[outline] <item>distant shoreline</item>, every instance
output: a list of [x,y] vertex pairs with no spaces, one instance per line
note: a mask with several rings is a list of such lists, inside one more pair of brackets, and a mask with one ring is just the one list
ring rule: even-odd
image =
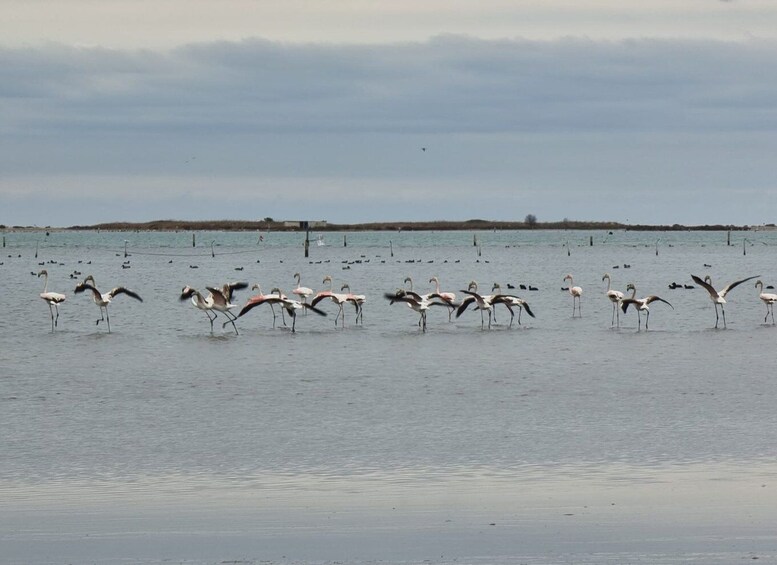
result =
[[[318,232],[402,231],[458,231],[481,230],[613,230],[636,231],[747,231],[755,229],[777,229],[774,225],[760,226],[746,226],[715,224],[695,225],[679,225],[624,224],[619,222],[577,221],[543,222],[529,223],[521,221],[495,221],[475,219],[464,221],[431,221],[379,222],[342,224],[311,222],[310,230]],[[261,231],[292,232],[304,231],[299,222],[270,221],[265,220],[255,221],[228,220],[206,221],[168,220],[156,220],[147,222],[113,222],[65,227],[11,226],[0,226],[0,229],[10,231],[60,230],[67,231]]]

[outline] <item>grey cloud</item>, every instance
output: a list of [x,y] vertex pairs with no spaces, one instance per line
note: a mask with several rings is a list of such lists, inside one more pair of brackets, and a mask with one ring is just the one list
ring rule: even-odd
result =
[[649,41],[599,42],[576,40],[546,42],[477,40],[461,37],[440,37],[428,42],[379,46],[289,45],[257,40],[241,42],[192,45],[167,52],[123,51],[58,47],[0,51],[0,97],[15,107],[4,121],[4,129],[47,132],[89,130],[117,131],[248,132],[389,132],[440,133],[629,130],[773,129],[777,96],[777,44],[766,42],[737,43]]
[[[427,42],[383,45],[288,44],[259,40],[188,45],[168,51],[90,49],[53,45],[31,49],[0,49],[0,209],[35,210],[36,195],[60,192],[76,222],[97,221],[106,217],[75,217],[80,206],[72,203],[81,190],[89,196],[84,202],[99,202],[100,213],[116,204],[139,219],[208,213],[215,217],[250,217],[252,195],[272,196],[274,209],[263,215],[322,217],[339,220],[395,219],[434,212],[438,218],[520,217],[531,211],[546,219],[569,217],[689,223],[690,204],[706,193],[774,190],[773,157],[777,147],[777,42],[757,41],[737,42],[638,40],[606,42],[571,39],[555,41],[489,41],[443,35]],[[726,218],[726,208],[713,221],[747,223],[749,214],[764,222],[762,206],[743,198],[739,218]],[[668,195],[663,213],[659,202],[639,220],[635,210],[646,191]],[[472,190],[530,208],[516,212],[487,200],[460,203]],[[244,179],[228,205],[218,196],[228,176]],[[305,201],[281,202],[294,186],[305,189]],[[336,200],[337,193],[361,198],[349,208]],[[425,205],[407,207],[408,189]],[[437,203],[438,194],[449,194],[457,200]],[[193,183],[198,187],[194,198],[185,197]],[[327,185],[324,196],[314,188]]]

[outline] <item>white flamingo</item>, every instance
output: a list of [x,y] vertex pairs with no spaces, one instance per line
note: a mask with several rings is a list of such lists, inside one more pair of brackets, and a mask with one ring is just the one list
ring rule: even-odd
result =
[[577,302],[577,310],[580,317],[582,317],[581,304],[581,297],[584,290],[579,286],[574,286],[574,283],[572,274],[568,274],[564,277],[563,281],[569,280],[569,287],[568,291],[573,298],[573,319],[575,316],[575,302]]
[[278,288],[273,288],[268,295],[260,294],[250,298],[248,300],[239,313],[237,317],[239,318],[254,308],[262,304],[268,304],[272,307],[274,304],[278,304],[289,313],[292,318],[292,333],[295,333],[296,319],[296,314],[297,310],[311,310],[320,315],[324,316],[328,315],[312,305],[300,301],[287,298]]
[[632,289],[632,296],[628,298],[623,298],[621,302],[622,303],[621,307],[625,314],[629,305],[633,304],[637,308],[638,322],[638,330],[641,326],[641,317],[640,312],[646,312],[646,330],[648,329],[649,317],[650,313],[649,304],[656,301],[664,302],[674,309],[672,305],[667,301],[655,295],[650,295],[640,299],[636,299],[636,289],[634,284],[630,283],[627,286],[627,291]]
[[602,278],[602,281],[607,280],[607,284],[606,295],[613,305],[612,321],[610,326],[615,325],[617,316],[617,326],[620,327],[619,314],[619,308],[624,297],[624,293],[617,290],[611,289],[611,276],[609,273],[605,273]]
[[235,291],[244,289],[248,287],[248,283],[244,282],[237,282],[233,283],[226,283],[220,288],[210,287],[206,287],[212,296],[213,302],[212,308],[217,311],[223,313],[228,320],[222,324],[224,328],[226,324],[231,323],[236,334],[239,333],[234,321],[238,318],[230,311],[238,306],[230,301]]
[[492,320],[493,314],[493,306],[491,302],[492,295],[480,295],[477,291],[477,282],[471,281],[467,290],[459,291],[468,295],[461,303],[457,309],[456,314],[457,319],[465,311],[470,304],[475,304],[475,309],[480,310],[481,316],[481,328],[484,328],[484,312],[488,312],[489,320],[488,328],[490,329]]
[[449,304],[448,312],[449,314],[449,321],[451,321],[451,315],[456,309],[458,305],[455,304],[456,294],[452,292],[442,292],[440,289],[440,284],[437,276],[434,276],[429,279],[429,283],[435,283],[435,290],[434,294],[441,300]]
[[777,302],[777,294],[771,293],[763,293],[763,284],[761,280],[757,280],[755,284],[755,288],[760,288],[759,293],[759,297],[765,304],[767,309],[767,313],[764,319],[765,324],[770,314],[772,318],[772,323],[774,326],[775,322],[773,307],[774,303]]
[[511,318],[509,327],[512,327],[514,315],[513,307],[517,307],[519,309],[518,322],[521,326],[521,315],[524,308],[530,316],[534,318],[535,317],[528,303],[523,299],[515,295],[503,294],[501,292],[501,287],[499,283],[494,283],[491,291],[499,291],[494,296],[493,294],[490,300],[491,304],[504,304],[511,313]]
[[359,324],[360,318],[363,325],[363,306],[366,302],[366,296],[362,294],[353,294],[348,283],[344,283],[341,287],[341,291],[348,289],[348,293],[346,295],[346,300],[354,305],[356,312],[355,323]]
[[[52,327],[52,333],[58,324],[58,320],[59,314],[57,305],[66,300],[66,295],[61,293],[51,292],[47,291],[48,283],[48,271],[44,269],[38,273],[38,277],[44,276],[44,287],[39,296],[48,304],[50,311]],[[54,311],[56,311],[56,316],[55,318]]]
[[185,301],[190,298],[192,303],[196,308],[205,312],[210,322],[211,329],[211,333],[213,333],[213,323],[217,316],[217,314],[213,308],[214,302],[213,295],[210,291],[207,297],[205,297],[197,290],[187,285],[182,290],[179,298],[181,301]]
[[444,302],[432,300],[426,297],[412,291],[402,289],[398,289],[395,293],[385,293],[385,298],[389,300],[391,304],[398,302],[404,302],[412,309],[420,314],[418,325],[425,333],[427,328],[427,311],[432,306],[449,306]]
[[726,328],[726,322],[724,306],[727,303],[725,299],[726,295],[734,288],[742,283],[759,277],[760,275],[753,276],[740,280],[734,282],[728,285],[720,291],[717,291],[712,285],[711,277],[707,275],[704,280],[694,275],[691,275],[692,279],[698,284],[703,287],[708,291],[710,298],[715,306],[716,318],[715,328],[717,328],[719,320],[718,309],[718,305],[720,305],[724,323],[724,328]]
[[294,278],[296,281],[296,287],[291,292],[299,297],[300,297],[301,302],[306,303],[308,298],[314,294],[314,291],[310,288],[301,286],[301,278],[300,273],[295,273]]
[[329,289],[318,292],[311,302],[311,306],[316,306],[320,301],[328,298],[333,302],[338,305],[339,310],[334,322],[336,327],[339,318],[342,317],[342,326],[344,329],[345,319],[343,306],[346,301],[347,303],[347,295],[339,293],[334,293],[332,290],[333,281],[331,276],[328,275],[323,278],[322,284],[329,283]]
[[100,293],[95,287],[95,281],[92,275],[88,275],[84,280],[76,286],[74,293],[78,294],[87,290],[91,291],[94,303],[100,308],[101,319],[97,320],[95,324],[99,324],[101,321],[106,320],[109,334],[111,332],[110,325],[110,320],[108,312],[108,306],[114,297],[120,294],[125,294],[143,303],[142,298],[135,292],[124,287],[117,287],[106,293]]

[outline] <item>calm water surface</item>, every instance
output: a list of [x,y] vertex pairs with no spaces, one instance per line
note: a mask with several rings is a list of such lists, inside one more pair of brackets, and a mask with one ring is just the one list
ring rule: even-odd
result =
[[[14,562],[108,562],[112,560],[218,562],[224,559],[411,562],[460,558],[474,562],[624,562],[685,562],[698,553],[701,562],[737,562],[776,544],[768,525],[777,518],[769,488],[777,487],[774,351],[777,328],[763,321],[765,311],[751,280],[729,294],[728,330],[714,330],[715,313],[705,290],[668,290],[668,283],[692,284],[690,274],[710,274],[718,287],[753,274],[777,284],[777,233],[734,234],[728,247],[725,233],[539,232],[377,233],[325,234],[327,246],[314,246],[305,260],[299,234],[198,233],[194,249],[191,233],[8,233],[1,257],[0,382],[0,534]],[[219,325],[212,335],[205,315],[177,297],[184,284],[200,288],[238,279],[291,292],[298,271],[304,285],[319,289],[325,274],[367,296],[363,326],[353,326],[353,309],[347,309],[345,328],[334,326],[335,305],[322,303],[330,317],[299,316],[296,334],[272,325],[272,313],[260,307],[238,321],[239,335]],[[400,287],[410,275],[417,291],[430,292],[429,277],[439,276],[443,289],[457,292],[474,279],[488,292],[494,282],[538,286],[537,292],[519,291],[537,315],[509,328],[507,311],[499,308],[493,330],[481,330],[479,313],[468,312],[449,324],[445,309],[430,312],[428,333],[419,332],[416,314],[402,304],[389,305],[381,295]],[[638,331],[635,312],[623,316],[621,329],[610,328],[611,305],[604,295],[603,272],[611,272],[615,289],[635,282],[639,295],[658,294],[674,305],[652,304],[650,331]],[[122,284],[144,296],[142,304],[120,295],[110,307],[113,334],[108,334],[89,295],[73,295],[72,272],[93,274],[102,292]],[[541,544],[540,524],[563,524],[567,506],[611,508],[614,488],[630,512],[592,516],[593,525],[557,529],[551,549]],[[41,261],[50,273],[49,290],[67,293],[56,332],[51,333],[47,306],[39,299]],[[584,290],[582,318],[572,318],[571,296],[560,289],[568,272]],[[467,537],[490,524],[495,514],[516,528],[509,534]],[[655,525],[658,515],[689,528],[687,538],[674,539]],[[446,559],[417,538],[428,527],[449,551]],[[457,515],[456,527],[425,524],[423,515]],[[350,554],[330,545],[332,534],[349,533]],[[162,542],[151,535],[172,517],[176,527]],[[741,541],[717,546],[710,541],[723,532]],[[80,543],[88,533],[112,540],[101,545]],[[198,534],[218,549],[210,553],[194,541]],[[121,522],[130,515],[151,527]],[[235,300],[242,304],[251,293],[243,290]],[[632,534],[633,543],[612,541]],[[683,515],[695,503],[698,513]]]

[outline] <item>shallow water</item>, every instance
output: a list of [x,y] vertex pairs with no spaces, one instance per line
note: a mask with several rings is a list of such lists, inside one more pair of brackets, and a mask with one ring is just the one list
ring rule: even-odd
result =
[[[297,234],[197,233],[197,248],[191,248],[191,233],[9,233],[0,260],[3,317],[0,322],[0,538],[9,562],[220,561],[467,562],[727,562],[774,556],[775,438],[773,348],[777,328],[763,322],[765,311],[751,280],[729,294],[726,330],[714,330],[715,314],[705,290],[668,290],[669,282],[692,284],[690,274],[711,274],[717,286],[751,275],[776,283],[777,233],[732,234],[733,246],[726,246],[726,233],[552,232],[326,233],[327,246],[313,246],[306,260]],[[345,328],[334,326],[335,305],[321,303],[330,316],[299,316],[296,334],[272,325],[272,315],[260,307],[238,321],[239,335],[218,325],[213,335],[204,314],[176,297],[186,283],[200,289],[235,279],[291,291],[297,271],[305,285],[318,289],[325,274],[367,296],[363,326],[353,325],[353,311],[347,308]],[[507,310],[497,310],[497,325],[481,331],[479,313],[468,312],[449,324],[444,308],[429,313],[429,332],[420,333],[415,312],[381,298],[412,275],[416,289],[426,293],[435,274],[445,290],[459,291],[474,279],[489,292],[493,282],[536,285],[538,292],[519,291],[537,315],[509,328]],[[618,289],[633,281],[641,294],[659,294],[674,305],[652,304],[649,331],[639,330],[632,310],[614,330],[601,276],[608,270]],[[121,284],[144,296],[142,304],[120,295],[110,307],[112,334],[108,334],[90,297],[73,293],[72,271],[93,275],[102,291]],[[40,299],[39,261],[50,271],[49,289],[69,294],[53,334],[46,306]],[[567,272],[584,288],[582,318],[572,318],[571,296],[560,290]]]

